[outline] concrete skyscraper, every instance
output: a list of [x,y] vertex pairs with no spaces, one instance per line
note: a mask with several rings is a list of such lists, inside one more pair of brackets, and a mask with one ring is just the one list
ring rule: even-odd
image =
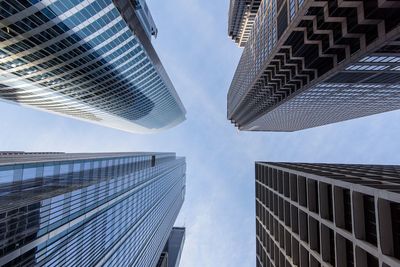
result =
[[153,132],[171,127],[184,121],[186,112],[151,42],[152,36],[157,36],[157,30],[145,0],[57,0],[35,1],[6,0],[0,2],[0,98],[8,102],[21,104],[131,132]]
[[400,2],[383,0],[353,1],[324,0],[320,1],[304,0],[265,0],[261,1],[241,0],[231,0],[229,19],[229,35],[244,49],[227,96],[227,116],[240,130],[259,131],[294,131],[393,110],[400,108],[400,18]]
[[256,162],[256,234],[257,266],[276,266],[287,267],[291,266],[310,267],[324,266],[357,267],[386,267],[400,266],[400,166],[369,165],[319,164],[289,163],[270,163]]
[[172,153],[103,153],[83,154],[0,152],[0,266],[120,266],[155,267],[170,235],[172,227],[184,200],[185,192],[185,177],[186,167],[184,158],[178,158]]

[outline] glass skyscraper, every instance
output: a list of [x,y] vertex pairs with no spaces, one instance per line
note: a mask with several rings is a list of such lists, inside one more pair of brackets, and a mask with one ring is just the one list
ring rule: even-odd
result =
[[[261,1],[239,0],[232,0],[229,24],[230,34],[244,49],[227,96],[227,116],[240,130],[253,131],[295,131],[398,109],[400,109],[400,28],[400,1],[371,0],[365,1],[348,1],[326,0],[319,1],[303,0],[265,0]],[[258,8],[255,16],[254,10]]]
[[156,267],[178,267],[179,265],[185,239],[185,233],[186,229],[183,227],[173,227],[167,242],[161,255]]
[[151,37],[157,35],[157,30],[145,0],[50,0],[37,1],[7,0],[0,3],[0,98],[8,102],[21,104],[131,132],[152,132],[171,127],[184,121],[186,112],[172,84],[151,43]]
[[185,159],[176,157],[174,153],[104,153],[82,154],[46,153],[0,152],[0,266],[134,266],[143,267],[156,265],[171,233],[172,227],[184,200],[185,190]]

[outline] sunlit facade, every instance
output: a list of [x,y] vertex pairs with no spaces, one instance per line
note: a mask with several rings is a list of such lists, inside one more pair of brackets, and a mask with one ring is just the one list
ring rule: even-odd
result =
[[251,32],[257,12],[261,2],[261,0],[230,0],[229,16],[228,21],[228,34],[240,47],[244,47],[250,36]]
[[398,1],[327,1],[285,0],[279,1],[263,0],[260,5],[242,55],[227,96],[227,118],[241,130],[254,131],[294,131],[323,125],[393,110],[400,109],[400,97],[398,93],[400,89],[400,5]]
[[148,8],[144,0],[53,0],[31,1],[9,0],[0,2],[0,96],[3,100],[45,110],[72,117],[131,132],[153,132],[169,128],[178,124],[184,120],[186,112],[176,92],[151,43],[151,38],[157,34],[157,30]]
[[136,266],[140,267],[156,265],[170,234],[172,227],[184,200],[185,190],[185,159],[176,157],[174,153],[103,153],[81,154],[3,152],[0,155],[0,266]]

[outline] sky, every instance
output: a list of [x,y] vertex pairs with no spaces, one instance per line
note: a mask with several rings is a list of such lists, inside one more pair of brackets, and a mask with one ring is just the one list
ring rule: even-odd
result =
[[240,132],[226,119],[226,95],[242,50],[227,37],[228,0],[147,0],[148,4],[160,32],[153,43],[187,110],[187,120],[179,126],[164,132],[149,135],[133,134],[11,104],[0,102],[0,150],[84,152],[155,151],[171,151],[187,158],[187,187],[185,203],[176,224],[187,226],[187,235],[181,261],[181,267],[237,267],[255,266],[255,184],[254,161],[320,162],[339,163],[400,164],[400,123],[400,110],[292,133]]

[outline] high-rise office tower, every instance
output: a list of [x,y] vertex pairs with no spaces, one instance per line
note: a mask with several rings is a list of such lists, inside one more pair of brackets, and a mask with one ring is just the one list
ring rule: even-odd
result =
[[1,152],[0,157],[0,266],[123,266],[154,267],[157,263],[170,234],[172,227],[184,200],[185,190],[185,159],[176,157],[174,153],[102,153],[84,154]]
[[[400,97],[398,93],[400,86],[400,1],[361,0],[351,1],[324,0],[320,1],[304,0],[263,0],[259,6],[257,15],[253,21],[251,33],[247,40],[227,97],[227,116],[240,130],[259,131],[294,131],[388,111],[400,108]],[[229,25],[237,25],[230,32],[233,38],[241,35],[237,32],[244,32],[242,25],[247,25],[247,19],[238,3],[257,2],[253,1],[231,1],[231,11]]]
[[228,34],[240,47],[244,47],[250,35],[254,21],[255,17],[256,17],[261,0],[230,0],[229,17]]
[[370,165],[319,164],[285,163],[272,163],[256,162],[256,202],[257,266],[286,266],[315,267],[319,266],[362,267],[379,267],[400,266],[400,166]]
[[164,68],[151,43],[151,37],[157,35],[157,29],[147,6],[145,0],[65,0],[31,1],[7,0],[0,2],[0,98],[8,102],[21,104],[131,132],[152,132],[171,127],[183,121],[186,112]]
[[185,228],[183,227],[173,227],[167,242],[161,255],[159,261],[157,265],[157,267],[178,267],[179,265],[183,247],[185,239]]

